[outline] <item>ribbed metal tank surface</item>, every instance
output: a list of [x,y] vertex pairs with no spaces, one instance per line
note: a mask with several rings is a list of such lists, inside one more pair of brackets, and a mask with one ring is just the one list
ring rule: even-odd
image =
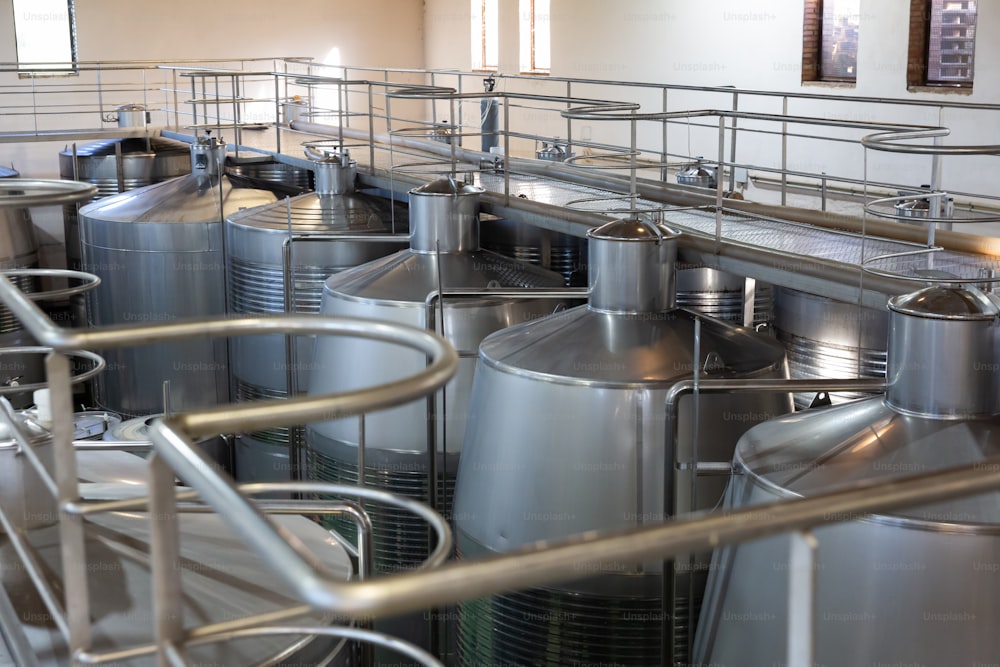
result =
[[[676,381],[690,377],[696,363],[705,377],[785,377],[784,353],[777,341],[747,329],[675,307],[674,263],[677,233],[637,217],[613,222],[589,232],[590,304],[497,332],[483,341],[471,397],[465,447],[458,474],[454,513],[457,543],[462,554],[471,557],[510,551],[540,540],[555,540],[591,531],[614,531],[663,520],[665,493],[689,499],[693,492],[685,478],[663,490],[666,392]],[[462,604],[458,613],[460,664],[565,665],[595,663],[643,666],[660,663],[662,636],[662,562],[637,566],[611,563],[607,568],[584,572],[576,582],[506,594]],[[752,424],[791,409],[790,398],[781,395],[701,396],[699,460],[728,460],[739,436]],[[691,458],[692,404],[689,397],[681,401],[678,447],[681,461]],[[697,510],[715,507],[725,487],[720,480],[699,479],[694,505]],[[680,591],[690,582],[698,597],[700,574],[681,575]],[[689,600],[686,595],[668,602],[668,607],[686,611]],[[687,635],[687,619],[678,619],[677,636]]]
[[[28,209],[0,207],[0,269],[37,268],[39,264],[38,243]],[[44,362],[41,354],[7,354],[0,357],[0,385],[8,386],[14,383],[25,384],[44,381]],[[36,344],[35,339],[25,332],[22,325],[6,307],[0,305],[0,347],[15,347]],[[39,291],[38,278],[31,276],[10,276],[10,280],[24,293]],[[26,407],[32,403],[29,395],[14,394],[7,397],[16,408]],[[0,178],[17,178],[21,175],[16,169],[0,167]]]
[[[237,314],[286,313],[285,252],[292,272],[293,312],[319,313],[325,281],[330,275],[384,256],[408,245],[406,210],[381,198],[355,192],[356,164],[345,149],[315,157],[317,191],[230,215],[226,225],[230,311]],[[237,401],[288,397],[288,357],[284,335],[242,337],[231,342],[232,376]],[[302,427],[277,427],[240,435],[237,440],[236,475],[241,482],[289,480],[289,442],[303,443]],[[303,336],[297,338],[293,374],[296,393],[305,393],[315,338]],[[397,240],[367,241],[347,237],[395,234],[399,234]]]
[[[783,287],[776,287],[774,303],[774,329],[776,337],[786,348],[791,378],[798,379],[843,378],[884,378],[886,370],[886,351],[889,315],[887,311],[881,311],[836,301]],[[831,401],[836,404],[866,396],[856,392],[838,392],[830,395]],[[800,393],[795,396],[796,407],[807,408],[816,394]]]
[[[474,352],[485,336],[506,326],[550,314],[562,301],[474,295],[470,298],[447,296],[429,309],[428,296],[440,290],[482,290],[492,288],[562,287],[564,281],[560,275],[480,249],[478,217],[480,188],[443,178],[409,192],[410,248],[331,276],[325,283],[321,313],[377,319],[440,331],[459,351]],[[468,397],[475,368],[474,358],[461,358],[456,375],[436,397],[432,410],[425,400],[364,415],[365,481],[428,502],[431,482],[437,485],[436,510],[450,516],[452,492],[464,435]],[[314,394],[339,392],[393,381],[427,366],[424,355],[383,343],[358,339],[317,338],[309,391]],[[356,483],[359,476],[360,419],[352,418],[309,424],[306,430],[306,464],[309,478]],[[374,524],[375,570],[382,573],[411,568],[427,558],[431,547],[425,522],[366,502]],[[447,639],[443,645],[432,645],[431,619],[423,613],[381,621],[377,627],[444,655],[450,651]],[[430,456],[435,453],[436,474],[431,474]],[[354,532],[340,523],[337,527],[349,536]]]
[[[138,138],[119,138],[102,140],[77,146],[75,162],[73,149],[68,147],[59,153],[60,178],[68,180],[75,180],[94,184],[99,189],[91,201],[154,184],[189,173],[191,169],[190,149],[187,143],[156,136]],[[77,212],[86,202],[64,205],[64,234],[68,269],[80,270],[81,254],[79,224]]]

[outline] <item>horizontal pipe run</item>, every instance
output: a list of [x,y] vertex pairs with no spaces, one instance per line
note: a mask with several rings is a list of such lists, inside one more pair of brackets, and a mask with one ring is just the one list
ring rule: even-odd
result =
[[[727,199],[724,206],[729,210],[859,234],[863,233],[906,242],[926,243],[926,231],[920,227],[829,212]],[[618,193],[630,192],[628,178],[592,172],[555,163],[507,156],[508,166],[516,172],[545,177]],[[644,199],[683,206],[714,206],[716,199],[715,194],[706,194],[698,189],[668,184],[646,179],[637,179],[637,194]],[[949,231],[938,231],[935,243],[948,250],[977,254],[1000,255],[1000,239]],[[382,134],[374,134],[375,142],[404,146],[450,158],[451,148],[438,143]],[[312,134],[335,136],[340,130],[335,126],[295,121],[291,128]],[[541,224],[535,218],[527,223],[580,237],[584,236],[588,228],[603,223],[598,222],[564,225],[557,229]],[[537,203],[511,197],[508,203],[502,194],[491,198],[492,193],[484,193],[483,200],[519,210],[527,204]],[[483,159],[493,160],[494,155],[458,148],[455,154],[462,160],[477,163]],[[370,133],[343,127],[344,136],[368,142]],[[395,173],[393,179],[418,185],[425,181]],[[563,220],[584,220],[580,212],[563,213]],[[558,211],[560,207],[540,205],[548,211]],[[682,248],[687,241],[683,236],[678,242]],[[601,217],[593,212],[594,218]]]

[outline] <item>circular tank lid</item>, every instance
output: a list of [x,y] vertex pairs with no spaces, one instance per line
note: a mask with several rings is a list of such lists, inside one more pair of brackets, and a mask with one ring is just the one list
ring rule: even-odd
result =
[[0,166],[0,178],[17,178],[21,175],[17,170],[12,167],[6,167]]
[[145,105],[134,103],[126,104],[117,107],[116,111],[124,112],[137,111],[145,111],[146,109]]
[[890,299],[888,305],[891,311],[907,315],[935,319],[962,320],[988,320],[997,317],[1000,311],[995,303],[982,291],[971,287],[957,287],[931,286],[913,293],[897,296]]
[[619,241],[646,241],[659,243],[665,240],[672,240],[680,236],[680,232],[669,228],[661,223],[654,223],[637,216],[615,220],[587,231],[587,237],[591,239]]
[[451,177],[443,177],[410,190],[410,194],[433,195],[471,195],[482,194],[486,190],[482,187],[467,183],[460,183]]

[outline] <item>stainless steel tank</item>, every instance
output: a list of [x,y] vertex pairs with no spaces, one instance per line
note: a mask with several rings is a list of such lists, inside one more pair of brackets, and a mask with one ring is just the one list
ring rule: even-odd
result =
[[[410,191],[410,249],[331,276],[324,286],[321,313],[374,318],[428,328],[428,295],[440,289],[481,289],[491,287],[562,287],[559,275],[479,249],[477,213],[481,188],[443,179]],[[428,417],[426,400],[373,414],[365,417],[366,481],[400,494],[426,499],[428,495]],[[423,356],[374,341],[330,338],[316,342],[309,393],[332,393],[390,381],[426,365]],[[551,313],[555,305],[552,301],[479,297],[445,299],[443,308],[434,308],[434,327],[439,330],[442,316],[445,336],[460,351],[473,352],[485,336],[507,326]],[[465,430],[467,403],[476,361],[466,357],[445,390],[446,399],[438,402],[434,418],[436,447],[441,456],[438,482],[441,511],[448,513]],[[310,424],[307,428],[307,464],[311,477],[327,481],[357,482],[359,420],[349,419]],[[427,526],[417,519],[375,510],[375,567],[381,571],[413,567],[428,555]]]
[[481,220],[481,237],[482,247],[521,261],[552,270],[562,275],[567,286],[579,286],[586,285],[586,243],[584,239],[521,223],[512,220],[491,218]]
[[[614,531],[664,520],[665,398],[670,386],[691,376],[696,363],[703,377],[785,378],[784,351],[774,339],[710,317],[701,319],[699,342],[695,342],[697,314],[674,307],[674,265],[677,232],[634,217],[607,224],[588,233],[591,260],[589,304],[496,333],[483,340],[469,407],[469,419],[456,488],[454,519],[460,556],[473,558],[515,550],[524,545],[595,531]],[[661,665],[662,562],[639,565],[613,564],[605,569],[583,572],[576,582],[499,595],[461,605],[458,616],[460,664],[559,665],[580,664]],[[712,395],[699,398],[699,460],[728,461],[739,436],[751,425],[792,409],[789,397],[780,395]],[[694,418],[691,396],[680,404],[679,442],[680,460],[690,460]],[[715,508],[725,484],[707,478],[698,481],[696,509]],[[692,491],[685,480],[665,492],[687,499]],[[687,618],[678,618],[678,632],[687,634]],[[687,595],[676,601],[677,612],[687,608]]]
[[[480,296],[465,298],[447,296],[429,312],[428,296],[439,290],[501,288],[562,287],[563,279],[557,274],[479,249],[478,211],[481,188],[442,179],[409,191],[410,249],[331,276],[325,283],[321,312],[332,315],[361,316],[424,328],[432,326],[465,354],[453,379],[437,394],[432,413],[426,400],[364,416],[365,451],[364,483],[427,501],[434,479],[437,509],[447,516],[451,509],[455,476],[464,439],[467,405],[475,367],[474,353],[483,337],[507,326],[547,315],[561,302]],[[309,393],[332,393],[392,381],[426,366],[424,356],[374,341],[330,338],[316,342]],[[306,429],[306,467],[309,478],[355,484],[359,479],[358,446],[361,434],[359,418],[311,424]],[[374,525],[374,556],[376,572],[387,572],[416,567],[428,556],[431,547],[426,524],[391,507],[366,503]],[[432,642],[432,617],[423,613],[383,620],[377,628],[443,654],[451,651],[442,631],[443,646]],[[431,452],[437,455],[433,476],[429,460]],[[339,532],[350,534],[344,525],[336,523]]]
[[254,156],[238,158],[231,156],[226,160],[225,171],[236,186],[268,190],[279,196],[295,196],[313,189],[313,172],[309,169],[280,162],[270,157]]
[[[405,211],[394,212],[387,200],[354,192],[356,164],[345,151],[314,154],[317,192],[231,214],[226,223],[227,261],[229,273],[230,312],[241,314],[286,312],[286,298],[284,265],[286,248],[292,272],[294,303],[290,304],[293,312],[319,313],[325,278],[340,271],[382,257],[409,244],[407,235],[400,235],[398,241],[335,240],[334,236],[387,235],[407,229]],[[232,379],[237,401],[288,396],[288,359],[284,335],[240,337],[231,341]],[[242,481],[276,481],[289,479],[289,438],[302,442],[301,427],[270,429],[237,436],[236,477]],[[297,338],[292,374],[296,378],[295,393],[306,392],[314,338],[303,336]]]
[[572,157],[576,154],[568,151],[568,144],[560,143],[555,141],[551,142],[543,141],[541,147],[536,150],[536,158],[542,160],[557,162],[564,162],[568,157]]
[[[33,224],[27,209],[22,208],[0,207],[0,270],[30,268],[37,268],[39,264],[38,245]],[[0,385],[6,386],[44,381],[44,360],[40,354],[5,354],[0,359]],[[0,347],[16,347],[36,344],[35,339],[25,332],[21,324],[6,307],[0,305]],[[33,276],[10,276],[10,280],[22,291],[27,293],[36,292],[39,288],[38,279]],[[15,394],[7,396],[15,408],[22,408],[31,405],[30,394]],[[17,178],[21,175],[16,169],[0,167],[0,178]]]
[[745,307],[748,297],[753,299],[750,324],[757,326],[770,323],[773,319],[774,299],[773,287],[769,284],[706,267],[677,269],[677,305],[716,318],[741,324],[745,323]]
[[[61,179],[82,181],[96,185],[99,189],[92,201],[187,174],[191,171],[190,147],[186,143],[155,136],[139,138],[122,138],[102,140],[78,146],[75,151],[68,147],[59,153],[59,169]],[[68,269],[78,270],[82,267],[77,203],[63,206],[64,236]]]
[[[123,442],[150,442],[149,429],[153,421],[164,416],[161,412],[160,414],[138,417],[123,421],[119,418],[116,423],[111,423],[103,432],[100,438],[106,441]],[[223,435],[199,437],[193,442],[200,447],[213,463],[216,470],[230,474],[233,470],[233,457],[231,440]]]
[[[865,308],[783,287],[775,287],[774,292],[774,329],[776,337],[785,345],[791,377],[797,379],[836,378],[884,378],[885,374],[889,313],[885,311]],[[838,403],[862,397],[859,393],[844,392],[830,395],[831,402]],[[816,395],[802,393],[795,396],[796,405],[801,408],[809,407]]]
[[[1000,311],[991,299],[975,288],[932,287],[891,299],[887,396],[811,411],[759,425],[748,432],[737,447],[726,507],[743,507],[961,465],[994,465],[1000,450],[997,392],[997,335],[1000,330]],[[923,665],[929,667],[992,664],[1000,653],[1000,636],[995,632],[996,601],[1000,593],[1000,512],[1000,497],[995,493],[873,516],[816,528],[815,663],[832,667],[864,665]],[[715,555],[696,643],[695,664],[766,665],[786,663],[789,537],[782,535],[719,550]]]
[[707,188],[717,188],[717,167],[713,166],[709,166],[704,162],[703,158],[699,156],[694,163],[683,165],[678,171],[676,175],[676,179],[679,184]]
[[[255,190],[233,188],[222,172],[225,142],[205,136],[191,146],[192,174],[91,203],[79,211],[84,270],[98,275],[103,283],[88,294],[91,325],[102,326],[140,322],[167,322],[183,318],[226,314],[226,303],[223,219],[238,210],[274,201],[273,195]],[[228,366],[226,341],[192,340],[106,351],[107,369],[97,379],[99,405],[130,418],[163,411],[163,381],[170,381],[170,410],[181,410],[218,404],[228,399]]]

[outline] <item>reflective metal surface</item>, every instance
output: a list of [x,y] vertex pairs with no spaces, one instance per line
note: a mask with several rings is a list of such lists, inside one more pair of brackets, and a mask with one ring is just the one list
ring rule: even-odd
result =
[[[183,612],[186,624],[200,624],[233,620],[242,616],[281,609],[293,602],[286,588],[244,549],[222,517],[209,515],[183,515],[180,520],[182,552]],[[98,515],[88,521],[86,540],[89,586],[98,592],[93,607],[93,651],[108,651],[153,640],[155,628],[152,611],[148,518],[143,512]],[[335,664],[346,664],[346,654],[337,639],[317,638],[302,645],[299,636],[249,638],[228,643],[188,648],[189,659],[196,664],[242,665],[262,664],[284,655],[285,659],[307,664],[322,664],[336,653]],[[65,640],[53,626],[50,616],[30,589],[23,570],[14,566],[3,573],[4,584],[12,591],[16,609],[36,653],[45,667],[70,664]],[[328,533],[303,517],[273,517],[283,530],[303,541],[333,574],[347,581],[353,572],[347,554]],[[35,530],[31,539],[56,586],[60,583],[58,536],[54,528]],[[331,615],[318,613],[309,617],[314,624],[330,624]],[[151,666],[157,662],[149,656],[127,664]],[[136,493],[133,485],[119,487],[123,494]],[[0,551],[9,556],[10,546],[3,544]]]
[[[777,342],[752,331],[672,307],[671,283],[673,232],[662,237],[634,221],[617,221],[590,233],[591,304],[498,332],[483,340],[470,403],[465,447],[459,467],[454,516],[458,546],[464,558],[512,551],[529,544],[597,531],[615,531],[663,521],[664,493],[678,497],[685,509],[709,509],[717,506],[724,482],[705,478],[693,489],[685,477],[664,492],[666,396],[670,386],[697,373],[700,377],[785,377],[784,352]],[[661,652],[662,563],[650,562],[637,566],[614,564],[583,573],[579,581],[464,603],[458,616],[461,665],[595,663],[633,665],[659,664]],[[753,424],[790,410],[788,395],[711,395],[682,399],[679,432],[680,460],[727,461],[738,437]],[[610,299],[600,283],[608,281],[611,295],[626,295],[626,281],[633,281],[633,295],[642,295],[653,276],[667,292],[654,299],[633,297],[632,304]],[[687,586],[679,599],[671,601],[673,613],[687,610]],[[692,572],[684,576],[698,596],[699,576]],[[616,247],[632,255],[628,265],[613,251]],[[687,633],[689,618],[678,619],[677,631]]]
[[[676,277],[677,285],[677,305],[709,316],[739,324],[744,324],[744,309],[747,296],[747,278],[705,267],[697,268],[678,268]],[[752,322],[754,326],[770,323],[774,315],[774,290],[770,284],[755,281],[753,285],[753,308]]]
[[578,237],[571,236],[504,219],[481,219],[480,226],[482,247],[523,262],[540,266],[562,274],[567,286],[581,286],[586,284],[586,241]]
[[[753,427],[739,442],[734,460],[736,471],[726,498],[727,508],[748,508],[782,498],[809,496],[866,482],[886,483],[893,478],[965,465],[994,466],[1000,451],[995,382],[998,307],[978,290],[933,287],[891,301],[887,399],[870,399],[785,417]],[[996,492],[968,498],[894,511],[890,514],[845,516],[846,523],[817,529],[815,659],[818,664],[840,665],[885,664],[988,664],[1000,646],[989,621],[994,615],[992,600],[998,592],[996,554],[1000,525]],[[787,577],[789,537],[780,536],[724,549],[715,554],[695,655],[698,664],[769,664],[786,660],[783,636],[789,618]]]
[[[73,148],[67,147],[59,153],[59,172],[61,178],[91,183],[97,186],[97,192],[90,201],[142,187],[189,173],[191,169],[189,144],[156,136],[140,138],[122,138],[97,141],[75,147],[75,161]],[[68,204],[64,206],[64,234],[68,269],[81,268],[81,252],[77,204]]]
[[717,184],[717,167],[706,166],[702,158],[698,157],[695,162],[684,166],[680,168],[676,175],[676,179],[679,184],[707,188],[715,188]]
[[[877,311],[782,287],[774,287],[774,326],[776,338],[786,346],[790,376],[799,379],[822,378],[884,378],[886,371],[886,350],[889,327],[889,315],[887,311]],[[830,395],[832,402],[839,403],[863,396],[853,392],[839,392]],[[798,408],[808,407],[815,394],[797,394],[795,398]]]
[[614,313],[642,313],[667,311],[675,306],[674,264],[676,259],[678,233],[664,226],[646,222],[636,217],[608,223],[587,233],[589,253],[592,264],[588,273],[590,293],[589,304],[592,309]]
[[[367,241],[357,236],[402,233],[407,229],[406,210],[382,198],[354,192],[353,167],[335,162],[316,162],[320,191],[238,212],[227,218],[226,235],[231,312],[243,314],[293,312],[319,312],[324,281],[332,274],[384,256],[409,243],[404,233],[397,240]],[[288,395],[289,362],[284,335],[237,338],[230,344],[234,387],[238,401],[283,397]],[[288,450],[290,436],[301,442],[301,428],[277,428],[240,435],[237,441],[236,478],[242,481],[276,481],[289,479]],[[314,337],[296,337],[292,374],[296,381],[295,392],[305,392],[312,361]],[[285,260],[290,263],[292,294],[286,294]]]
[[[439,331],[461,352],[475,351],[485,336],[504,327],[550,314],[560,301],[482,296],[434,298],[442,290],[526,287],[559,287],[564,283],[559,275],[478,248],[478,188],[443,180],[410,192],[411,249],[335,274],[325,282],[321,313],[333,315],[358,315]],[[365,482],[414,498],[436,498],[436,509],[449,516],[453,487],[464,436],[467,406],[475,365],[474,358],[462,358],[455,376],[438,396],[432,409],[425,400],[367,415],[362,422],[355,418],[308,424],[306,431],[306,467],[309,478],[356,484],[363,465]],[[425,367],[426,359],[420,354],[372,340],[317,340],[308,393],[329,393],[392,380]],[[424,522],[391,508],[371,507],[375,529],[375,569],[382,572],[413,568],[425,559],[432,546]],[[388,631],[428,647],[428,616],[394,620]],[[363,463],[359,463],[359,445],[363,434],[365,445]],[[432,469],[428,451],[441,453]],[[430,437],[436,444],[431,451]]]
[[[80,210],[81,236],[84,268],[102,278],[102,284],[88,295],[90,321],[93,326],[133,323],[168,322],[182,318],[226,313],[223,219],[241,209],[260,205],[274,200],[272,195],[260,191],[232,188],[227,178],[218,175],[226,144],[215,143],[192,146],[193,174],[103,199]],[[98,380],[98,399],[103,407],[130,417],[163,411],[163,381],[170,381],[170,410],[181,410],[224,402],[228,395],[228,368],[226,346],[223,341],[184,341],[109,352],[107,371]]]
[[893,353],[888,360],[886,402],[900,412],[938,418],[984,418],[1000,413],[1000,392],[997,387],[997,372],[1000,367],[997,347],[1000,331],[1000,309],[990,297],[975,288],[950,288],[937,286],[889,300],[890,320],[889,346]]

